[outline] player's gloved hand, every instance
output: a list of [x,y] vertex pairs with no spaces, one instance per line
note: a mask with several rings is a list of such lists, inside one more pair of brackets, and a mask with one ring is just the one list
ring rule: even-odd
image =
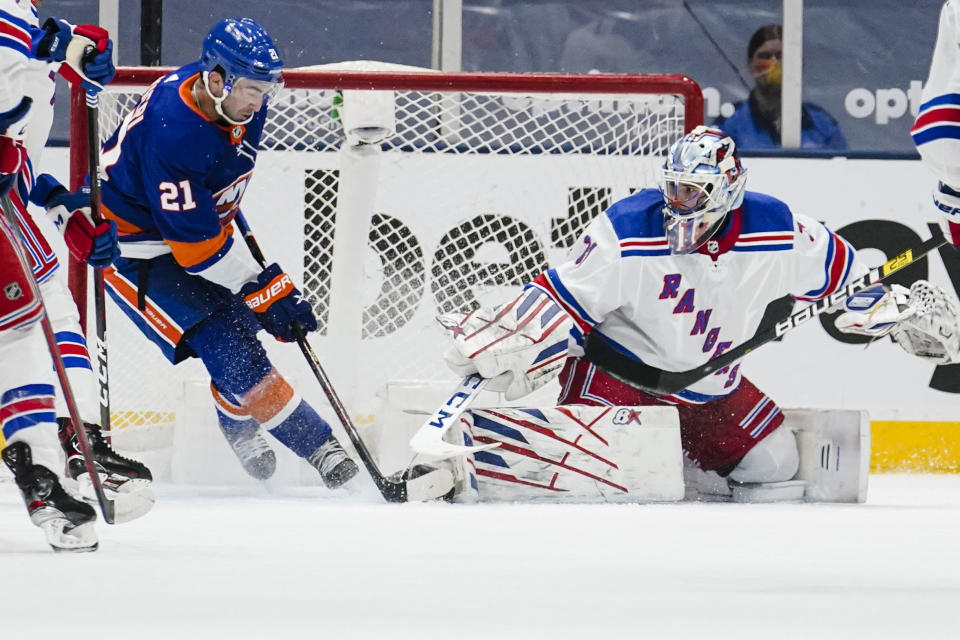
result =
[[477,373],[486,378],[492,378],[486,388],[490,390],[504,392],[507,400],[514,400],[530,393],[550,380],[558,374],[566,359],[572,320],[550,297],[535,287],[527,287],[519,297],[493,310],[481,309],[467,313],[444,314],[437,317],[438,322],[451,333],[452,345],[444,355],[447,365],[460,376]]
[[97,269],[101,269],[110,265],[119,257],[118,234],[115,221],[103,221],[95,225],[91,216],[89,187],[85,186],[76,192],[70,192],[49,174],[41,174],[37,179],[33,190],[30,195],[32,201],[42,204],[47,210],[48,216],[61,232],[71,255]]
[[21,141],[28,118],[32,100],[24,96],[19,104],[10,110],[0,114],[0,196],[5,195],[13,186],[21,169],[27,160],[27,153]]
[[841,331],[877,337],[889,334],[894,341],[910,354],[941,364],[960,362],[960,321],[955,304],[942,289],[924,280],[913,282],[910,289],[897,285],[884,289],[883,285],[876,285],[850,297],[845,303],[846,312],[837,317],[836,325]]
[[60,68],[60,74],[72,84],[80,83],[89,91],[99,92],[115,76],[115,70],[112,60],[112,42],[107,31],[100,26],[87,24],[74,25],[62,19],[49,18],[44,24],[42,33],[34,38],[33,49],[37,59],[64,63]]
[[934,203],[945,217],[947,226],[948,236],[951,240],[954,246],[960,248],[960,189],[956,189],[939,181],[937,188],[934,190],[933,197]]
[[262,327],[280,341],[291,342],[297,338],[292,323],[297,322],[307,332],[316,330],[318,325],[310,304],[302,298],[300,292],[294,285],[289,275],[282,271],[277,264],[273,262],[260,273],[255,281],[249,282],[240,289],[239,297],[255,314]]

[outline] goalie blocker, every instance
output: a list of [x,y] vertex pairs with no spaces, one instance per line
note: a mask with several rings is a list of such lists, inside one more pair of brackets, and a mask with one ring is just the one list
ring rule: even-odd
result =
[[677,411],[671,407],[604,407],[580,405],[569,405],[546,408],[493,408],[468,410],[461,419],[459,438],[464,446],[498,444],[497,448],[450,460],[456,481],[454,501],[637,502],[675,501],[683,499],[728,500],[739,502],[807,501],[822,502],[865,502],[870,452],[869,420],[863,411],[798,409],[785,411],[784,434],[796,438],[800,456],[799,470],[792,480],[776,483],[737,483],[695,470],[685,472]]

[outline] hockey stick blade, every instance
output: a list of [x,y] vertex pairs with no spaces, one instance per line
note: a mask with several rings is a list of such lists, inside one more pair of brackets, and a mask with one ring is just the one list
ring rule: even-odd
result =
[[417,477],[405,480],[406,492],[406,501],[430,501],[443,498],[451,492],[454,486],[454,476],[448,469],[435,469],[427,473]]
[[441,406],[427,419],[410,440],[410,447],[419,454],[434,459],[441,459],[469,455],[473,453],[498,447],[499,443],[476,446],[467,446],[450,443],[443,440],[443,436],[456,422],[459,417],[484,388],[487,380],[477,374],[471,374],[462,379]]
[[907,250],[852,282],[842,289],[821,300],[809,305],[777,322],[771,327],[758,331],[753,337],[700,366],[684,371],[666,371],[646,364],[614,347],[597,331],[589,332],[585,338],[584,349],[586,358],[612,377],[646,392],[663,395],[670,395],[686,388],[710,374],[738,360],[757,348],[780,337],[792,329],[835,308],[850,296],[916,263],[927,255],[948,243],[947,239],[941,234],[929,238],[916,248]]

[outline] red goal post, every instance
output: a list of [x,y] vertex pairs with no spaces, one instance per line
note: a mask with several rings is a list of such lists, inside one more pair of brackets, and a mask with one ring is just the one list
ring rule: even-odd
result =
[[[243,210],[270,261],[277,261],[298,281],[317,313],[321,329],[310,337],[349,409],[357,416],[380,416],[382,405],[393,401],[384,387],[398,381],[451,380],[442,362],[443,337],[432,321],[434,314],[494,302],[570,252],[586,224],[616,200],[648,185],[670,144],[703,120],[703,98],[696,82],[679,75],[455,73],[404,69],[356,70],[379,63],[288,70],[262,137],[256,170],[243,197]],[[114,427],[149,427],[140,431],[171,429],[194,404],[187,379],[203,387],[204,373],[196,361],[170,367],[108,300],[108,335]],[[172,70],[161,68],[121,68],[100,99],[100,137],[105,141],[149,84]],[[75,189],[87,174],[85,99],[75,90],[71,102],[71,183]],[[300,382],[298,390],[313,401],[295,349],[280,352],[270,347],[271,359]],[[71,265],[71,285],[83,318],[89,317],[86,270]],[[373,144],[357,145],[356,117],[377,121],[382,137]],[[190,418],[191,422],[214,421],[212,409]]]

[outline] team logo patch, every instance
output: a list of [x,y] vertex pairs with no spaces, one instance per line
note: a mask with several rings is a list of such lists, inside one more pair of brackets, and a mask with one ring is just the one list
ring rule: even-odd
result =
[[18,282],[11,282],[4,287],[4,294],[8,300],[15,300],[19,298],[24,294]]

